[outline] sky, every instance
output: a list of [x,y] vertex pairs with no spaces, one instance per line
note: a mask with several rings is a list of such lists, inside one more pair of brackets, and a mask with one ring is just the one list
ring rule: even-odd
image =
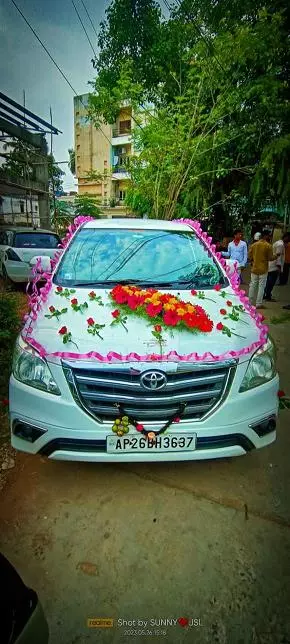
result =
[[[23,89],[26,95],[26,107],[44,119],[50,121],[49,108],[52,107],[53,123],[63,133],[53,137],[53,153],[57,161],[69,160],[67,149],[74,146],[73,118],[73,93],[23,20],[10,0],[0,0],[0,83],[1,91],[23,105]],[[16,0],[17,4],[67,77],[78,94],[89,92],[88,81],[93,79],[95,75],[91,62],[93,53],[77,16],[71,0]],[[86,6],[97,32],[101,21],[104,17],[106,7],[110,5],[110,0],[84,0]],[[80,0],[74,0],[95,49],[96,49],[96,37]],[[76,190],[76,180],[64,164],[60,167],[66,170],[64,185],[65,190]]]
[[[74,147],[73,116],[73,93],[10,0],[0,0],[0,81],[1,91],[23,105],[23,90],[25,90],[26,107],[44,119],[50,121],[49,108],[52,107],[53,124],[63,133],[53,137],[53,151],[56,161],[68,160],[68,148]],[[95,75],[91,62],[93,53],[73,6],[72,0],[15,0],[17,4],[70,82],[78,94],[87,93],[90,89],[88,83]],[[105,11],[111,0],[83,0],[98,33],[100,21],[105,18]],[[96,52],[97,50],[96,37],[80,0],[74,0]],[[76,180],[64,164],[60,167],[65,170],[64,189],[68,191],[76,189]],[[160,1],[162,10],[166,12],[163,1]]]

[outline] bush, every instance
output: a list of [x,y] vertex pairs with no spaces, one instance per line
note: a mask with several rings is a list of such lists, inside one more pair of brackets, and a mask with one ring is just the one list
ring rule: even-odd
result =
[[16,300],[12,293],[0,293],[0,347],[5,346],[8,341],[14,341],[19,330],[19,320],[17,312],[17,307]]
[[8,396],[8,388],[9,378],[11,371],[13,351],[15,342],[20,326],[17,310],[17,301],[14,294],[2,292],[4,293],[0,293],[0,362],[1,366],[0,377],[0,395],[1,399]]

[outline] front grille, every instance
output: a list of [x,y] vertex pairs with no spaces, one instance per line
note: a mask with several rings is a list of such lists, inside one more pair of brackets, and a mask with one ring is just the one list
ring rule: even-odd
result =
[[[140,382],[140,375],[149,369],[138,370],[138,365],[111,366],[104,368],[97,365],[63,364],[65,374],[76,399],[90,414],[103,421],[112,421],[119,415],[115,404],[120,403],[127,415],[144,422],[166,421],[180,410],[180,405],[186,402],[186,408],[181,418],[185,420],[200,420],[219,403],[226,389],[233,363],[229,361],[225,363],[204,363],[197,365],[178,365],[177,371],[172,365],[172,371],[166,371],[167,385],[161,390],[150,391],[143,388]],[[162,371],[162,364],[153,368],[150,364],[150,370]]]

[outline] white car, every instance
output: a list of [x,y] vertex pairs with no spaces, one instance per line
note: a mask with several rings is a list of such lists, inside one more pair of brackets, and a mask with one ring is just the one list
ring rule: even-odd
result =
[[10,384],[10,414],[12,445],[16,449],[57,459],[103,462],[175,461],[237,456],[275,441],[279,381],[276,369],[275,349],[260,316],[237,286],[235,278],[195,222],[144,220],[124,220],[87,221],[73,234],[39,300],[33,309],[17,342]]
[[31,279],[32,275],[32,271],[31,260],[36,256],[44,256],[53,257],[60,242],[59,236],[51,231],[39,229],[27,228],[11,228],[0,231],[0,273],[6,282],[21,283],[25,283]]

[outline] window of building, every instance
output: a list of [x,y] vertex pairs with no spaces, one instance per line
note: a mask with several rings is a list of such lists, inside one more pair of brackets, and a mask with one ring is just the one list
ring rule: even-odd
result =
[[120,121],[119,126],[119,128],[120,134],[124,134],[130,132],[131,130],[131,121],[130,119],[128,120]]
[[24,202],[20,201],[20,213],[23,214],[24,214],[25,210],[24,209]]
[[120,190],[119,193],[119,198],[121,201],[125,200],[126,195],[126,191],[124,190]]
[[38,210],[38,206],[39,205],[35,204],[35,212],[39,211]]

